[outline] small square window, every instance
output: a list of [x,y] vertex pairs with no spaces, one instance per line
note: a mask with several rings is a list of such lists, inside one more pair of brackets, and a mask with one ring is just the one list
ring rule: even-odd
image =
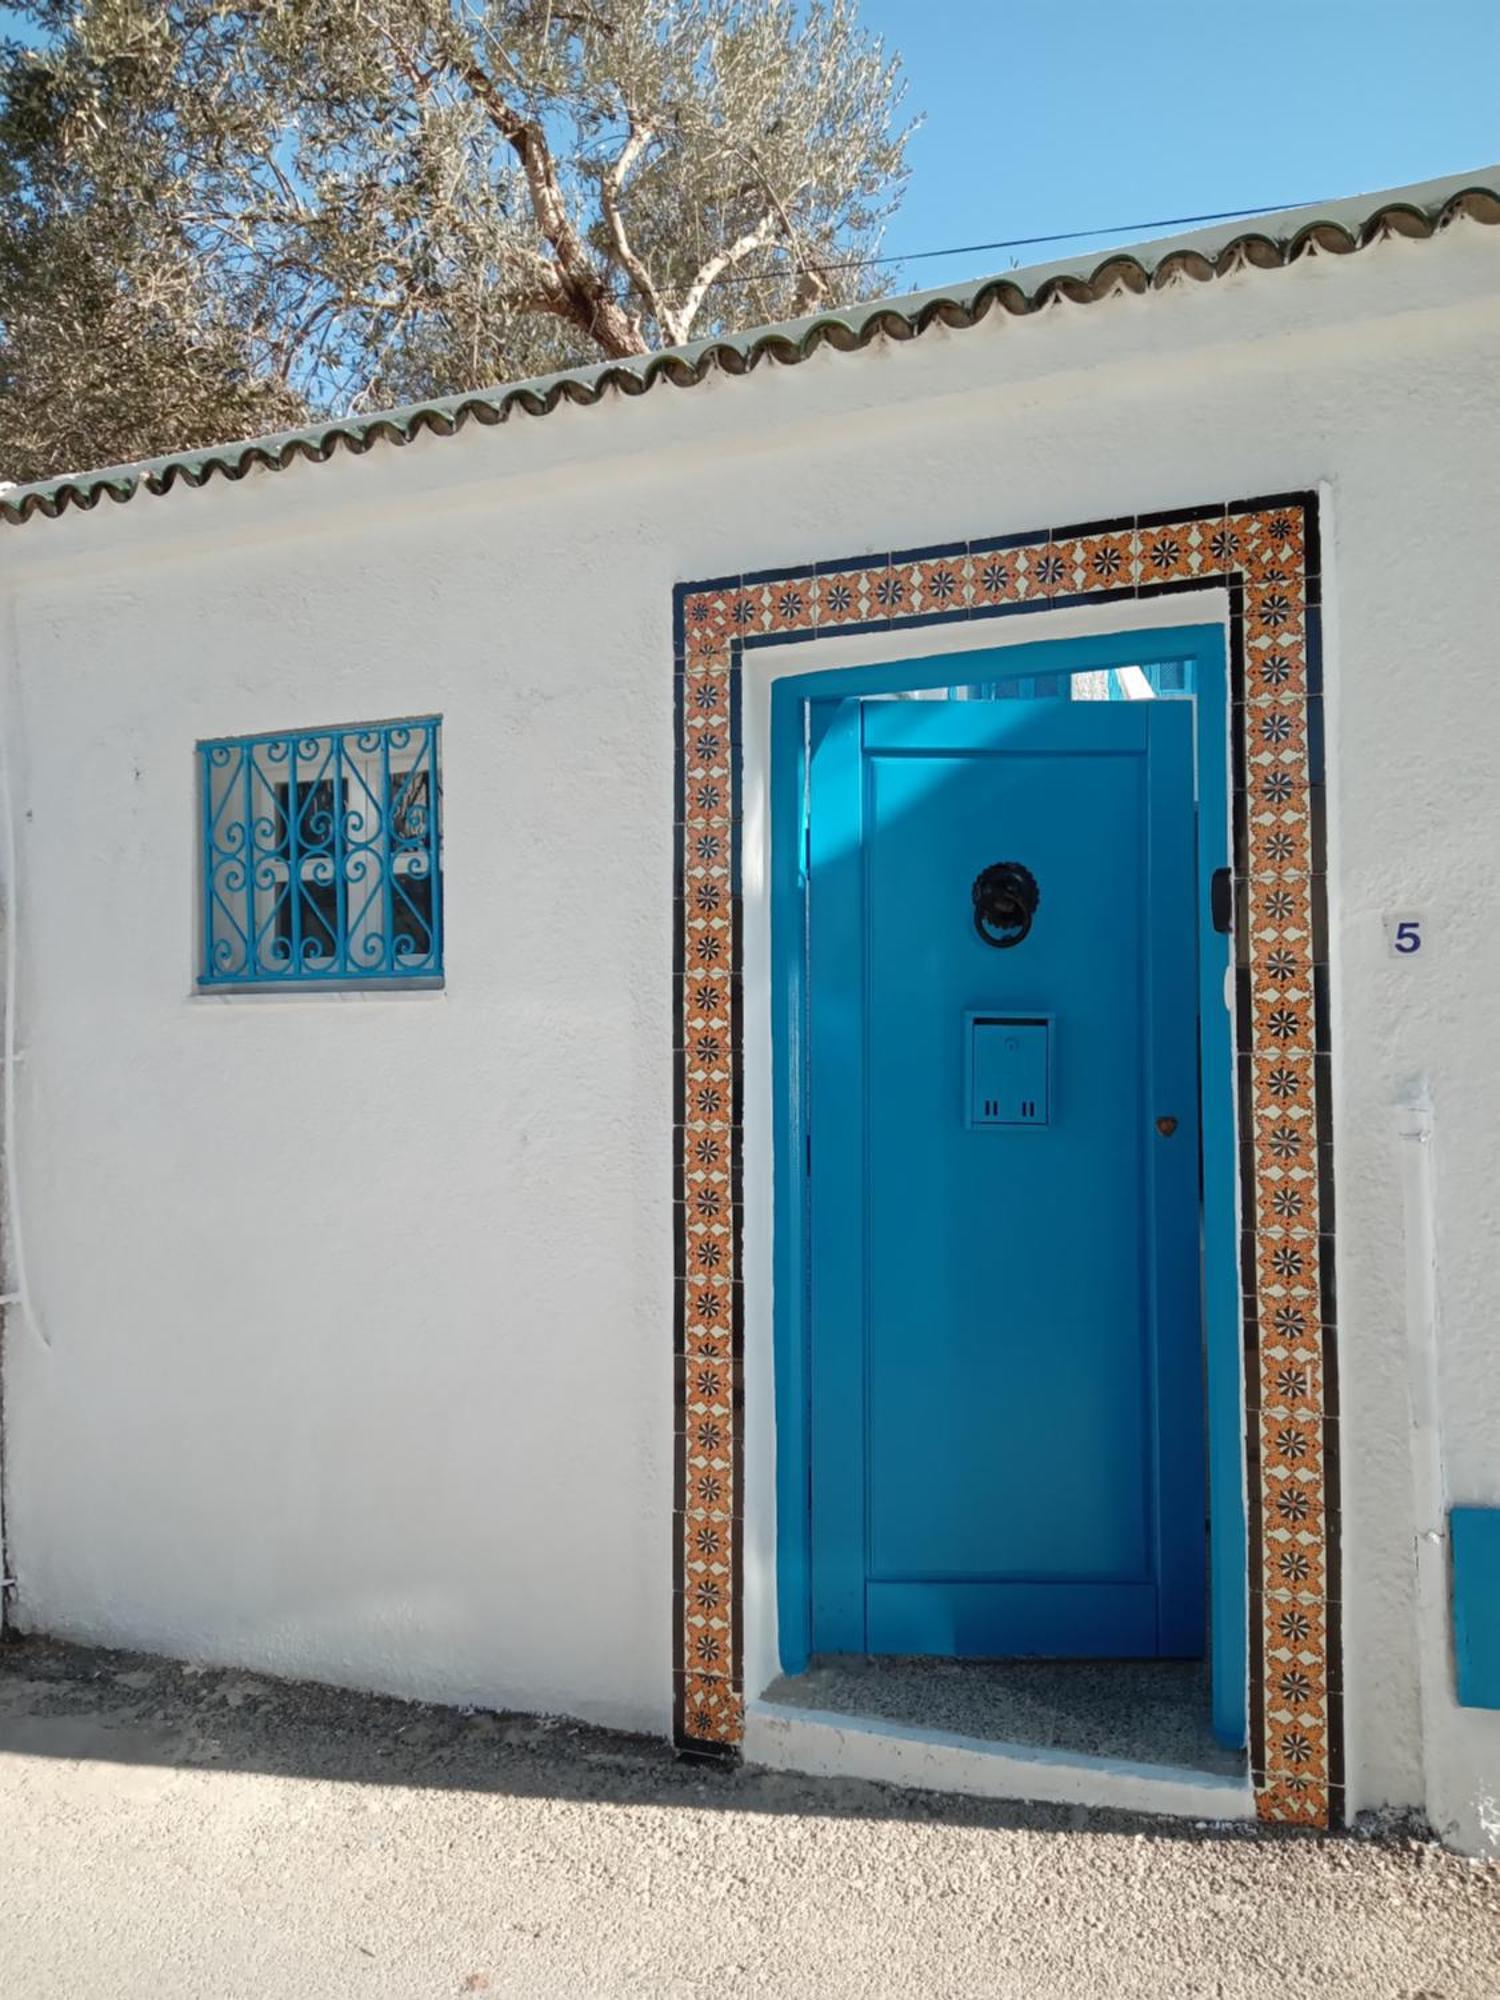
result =
[[440,721],[434,717],[340,728],[210,741],[198,745],[202,860],[202,957],[198,984],[208,987],[442,982],[442,891]]

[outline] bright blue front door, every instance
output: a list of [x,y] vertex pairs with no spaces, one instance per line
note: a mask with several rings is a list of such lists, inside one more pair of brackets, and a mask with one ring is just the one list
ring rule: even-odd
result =
[[[986,1656],[1195,1656],[1203,1651],[1204,1521],[1192,705],[1171,701],[846,701],[812,755],[809,796],[811,1643],[820,1651]],[[998,863],[1022,866],[997,880],[1001,900],[981,924],[973,887]],[[1021,905],[1028,874],[1037,895],[1028,930]]]

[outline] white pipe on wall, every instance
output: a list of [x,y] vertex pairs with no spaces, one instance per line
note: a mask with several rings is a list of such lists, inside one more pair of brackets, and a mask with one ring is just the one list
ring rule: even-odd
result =
[[[22,1056],[16,1045],[19,909],[18,852],[11,768],[11,707],[8,697],[11,666],[16,657],[13,599],[7,616],[7,644],[0,658],[0,872],[0,927],[3,931],[3,1026],[0,1030],[0,1172],[4,1176],[5,1249],[11,1283],[0,1297],[0,1314],[16,1307],[25,1326],[44,1347],[51,1347],[32,1305],[27,1277],[19,1191],[19,1169],[16,1138],[16,1070]],[[5,1625],[10,1593],[17,1580],[10,1572],[4,1503],[5,1491],[3,1395],[0,1391],[0,1630]]]
[[3,1129],[3,1160],[9,1265],[13,1283],[0,1305],[17,1304],[28,1330],[47,1348],[51,1345],[34,1310],[27,1276],[19,1190],[19,1172],[16,1145],[16,1068],[22,1057],[16,1046],[19,908],[18,851],[11,770],[11,711],[7,688],[8,663],[16,656],[11,646],[7,661],[0,661],[0,866],[3,870],[4,903],[0,918],[4,933],[3,1018],[3,1051],[0,1055],[0,1125]]
[[1434,1818],[1441,1793],[1442,1762],[1437,1744],[1449,1698],[1450,1662],[1447,1635],[1447,1519],[1438,1378],[1436,1264],[1432,1154],[1434,1117],[1427,1079],[1418,1078],[1400,1096],[1395,1108],[1400,1157],[1405,1255],[1405,1316],[1414,1524],[1423,1795]]

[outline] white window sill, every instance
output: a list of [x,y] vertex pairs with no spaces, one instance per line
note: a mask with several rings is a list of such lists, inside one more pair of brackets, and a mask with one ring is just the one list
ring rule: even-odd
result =
[[385,982],[373,980],[342,985],[322,983],[230,986],[226,985],[196,986],[188,997],[196,1004],[242,1005],[248,1003],[309,1004],[430,1001],[443,999],[446,988],[445,980],[412,978]]

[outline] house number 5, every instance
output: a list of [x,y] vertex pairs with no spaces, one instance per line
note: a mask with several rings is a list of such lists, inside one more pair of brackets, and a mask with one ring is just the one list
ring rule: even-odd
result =
[[1425,920],[1419,914],[1401,914],[1387,917],[1386,924],[1389,949],[1392,955],[1401,958],[1410,958],[1420,955],[1426,947]]

